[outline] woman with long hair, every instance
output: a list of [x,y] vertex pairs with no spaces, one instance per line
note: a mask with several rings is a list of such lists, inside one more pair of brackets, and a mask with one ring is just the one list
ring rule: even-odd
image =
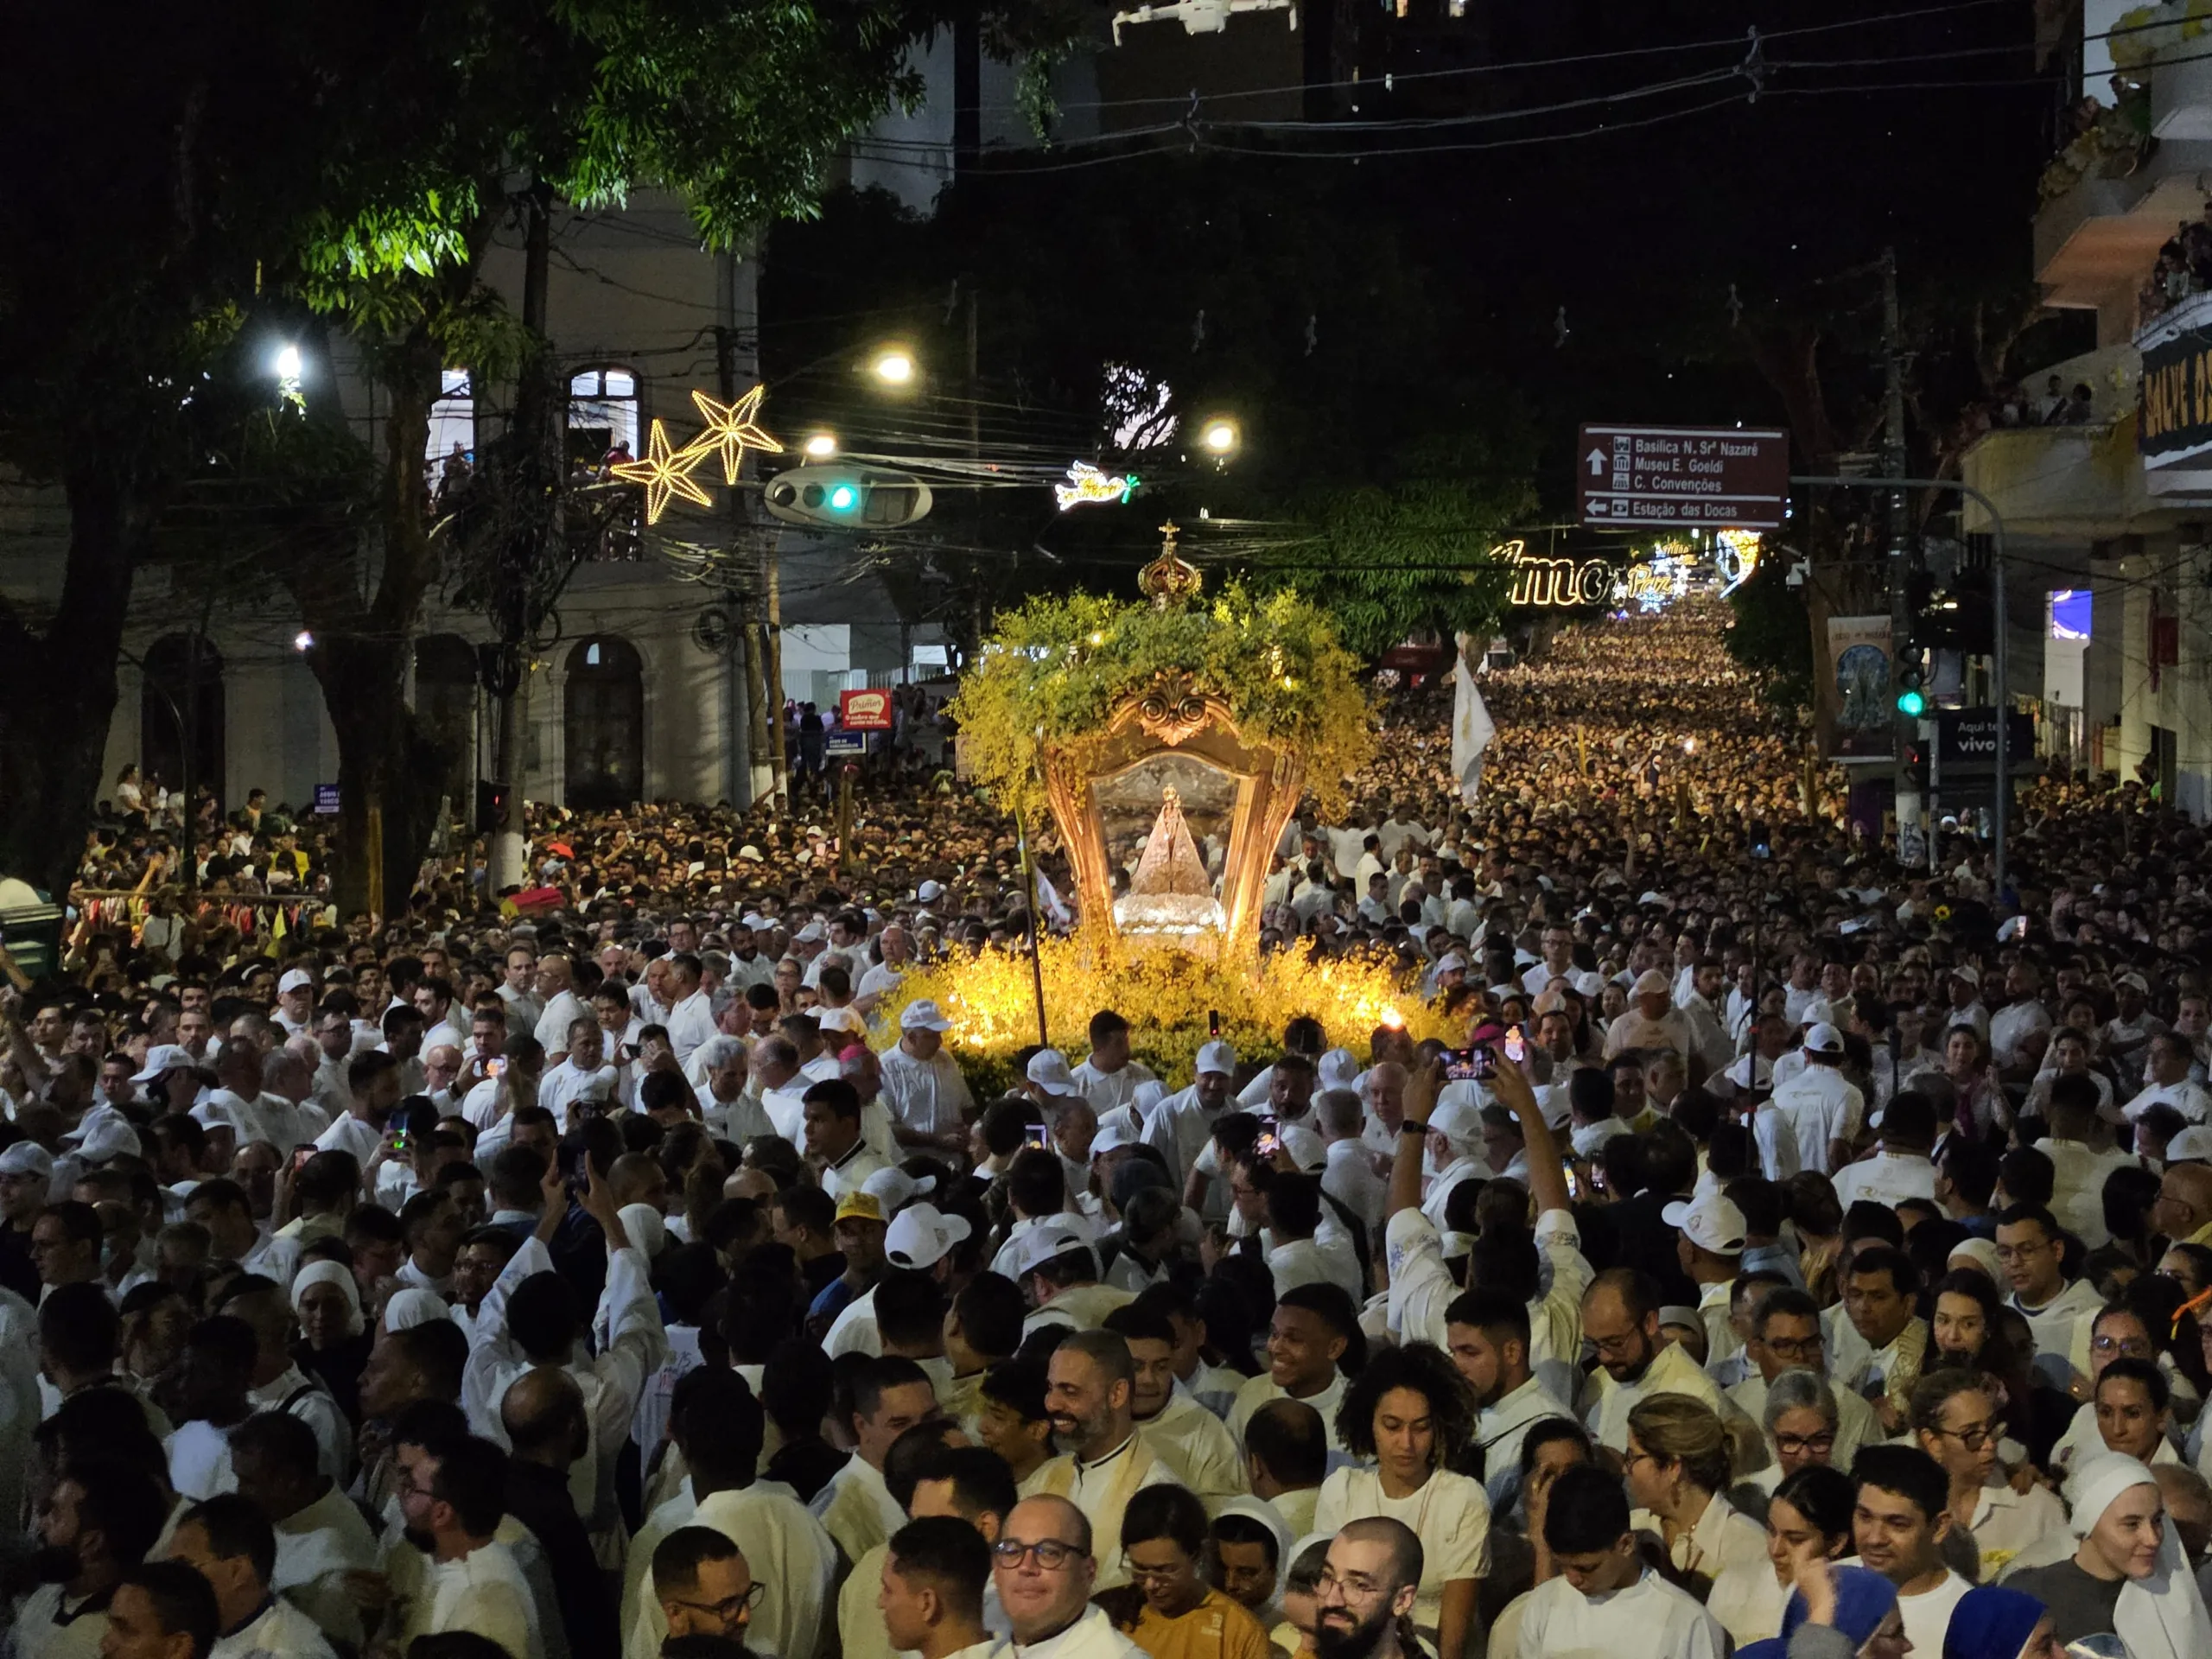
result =
[[1732,1562],[1714,1579],[1707,1609],[1726,1629],[1738,1648],[1777,1636],[1795,1578],[1796,1563],[1808,1549],[1831,1561],[1853,1553],[1853,1521],[1856,1489],[1848,1476],[1822,1463],[1800,1467],[1778,1484],[1768,1509],[1764,1559]]
[[1761,1528],[1719,1494],[1728,1484],[1733,1453],[1726,1426],[1711,1408],[1688,1395],[1664,1394],[1646,1398],[1630,1412],[1624,1470],[1632,1503],[1657,1520],[1668,1556],[1679,1577],[1698,1595],[1729,1565],[1764,1561],[1767,1542]]
[[1332,1472],[1323,1484],[1314,1512],[1314,1530],[1332,1534],[1350,1521],[1379,1516],[1399,1520],[1414,1532],[1423,1546],[1423,1567],[1413,1616],[1415,1629],[1441,1659],[1465,1659],[1473,1651],[1478,1595],[1490,1566],[1490,1508],[1482,1483],[1447,1469],[1471,1439],[1477,1411],[1471,1390],[1445,1352],[1428,1343],[1381,1350],[1351,1384],[1338,1414],[1337,1427],[1343,1446],[1363,1462]]

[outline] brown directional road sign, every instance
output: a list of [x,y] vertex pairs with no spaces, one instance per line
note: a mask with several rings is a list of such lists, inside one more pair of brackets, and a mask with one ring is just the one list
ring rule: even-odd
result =
[[1586,425],[1580,428],[1577,467],[1580,521],[1586,527],[1733,527],[1770,531],[1783,527],[1788,503],[1789,448],[1787,433],[1774,429]]

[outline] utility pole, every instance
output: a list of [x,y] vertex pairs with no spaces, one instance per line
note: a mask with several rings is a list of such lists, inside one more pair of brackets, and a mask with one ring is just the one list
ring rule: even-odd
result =
[[[974,543],[978,550],[982,549],[983,526],[981,441],[979,354],[979,296],[971,275],[962,279],[965,299],[965,368],[969,457],[971,462]],[[986,610],[979,563],[975,567],[972,627],[976,652],[980,655],[986,626]]]
[[[1913,558],[1908,497],[1901,483],[1885,491],[1886,568],[1892,621],[1891,688],[1893,702],[1893,798],[1901,857],[1915,841],[1923,814],[1919,791],[1907,758],[1917,736],[1917,719],[1894,708],[1910,639],[1912,620],[1910,600]],[[1883,305],[1883,340],[1885,376],[1882,471],[1887,480],[1903,480],[1908,466],[1903,385],[1903,354],[1895,250],[1885,248],[1880,262]]]

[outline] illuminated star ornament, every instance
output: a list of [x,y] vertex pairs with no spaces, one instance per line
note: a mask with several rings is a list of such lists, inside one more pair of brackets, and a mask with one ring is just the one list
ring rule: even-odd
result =
[[671,449],[663,421],[655,418],[652,423],[646,458],[613,465],[612,470],[616,476],[645,486],[645,521],[648,526],[658,523],[673,496],[680,496],[700,505],[711,505],[711,497],[690,475],[712,448],[702,441],[678,451]]
[[702,434],[683,453],[697,452],[702,456],[717,448],[721,450],[725,485],[734,486],[739,480],[743,453],[747,448],[767,453],[781,453],[784,448],[758,424],[758,417],[766,387],[757,385],[733,404],[724,404],[697,390],[691,395],[705,424]]
[[1110,475],[1088,462],[1076,461],[1067,470],[1068,483],[1052,486],[1060,512],[1065,512],[1083,504],[1127,503],[1139,481],[1135,474]]

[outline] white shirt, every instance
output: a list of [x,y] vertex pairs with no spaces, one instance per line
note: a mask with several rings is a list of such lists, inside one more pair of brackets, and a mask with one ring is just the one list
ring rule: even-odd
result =
[[[1286,1389],[1274,1382],[1270,1375],[1265,1371],[1246,1381],[1239,1389],[1227,1421],[1230,1430],[1242,1446],[1246,1426],[1257,1409],[1276,1400],[1291,1397]],[[1324,1422],[1325,1442],[1332,1452],[1344,1451],[1336,1421],[1349,1381],[1340,1371],[1325,1389],[1301,1401],[1319,1412]]]
[[[417,1593],[402,1601],[400,1651],[407,1651],[418,1636],[451,1630],[471,1630],[500,1644],[512,1655],[531,1656],[539,1652],[538,1622],[532,1594],[512,1549],[493,1540],[479,1546],[457,1560],[439,1563],[415,1554],[428,1566]],[[413,1547],[401,1543],[391,1554]]]
[[698,1046],[718,1033],[710,1000],[704,989],[697,989],[672,1007],[666,1024],[671,1046],[679,1064],[686,1061]]
[[1468,1477],[1438,1469],[1415,1492],[1397,1499],[1384,1495],[1379,1473],[1357,1465],[1336,1469],[1325,1478],[1315,1507],[1313,1531],[1331,1535],[1352,1520],[1381,1517],[1397,1519],[1415,1533],[1423,1546],[1423,1566],[1413,1614],[1417,1629],[1432,1639],[1439,1624],[1443,1592],[1450,1582],[1484,1579],[1489,1575],[1491,1508],[1483,1485]]
[[2104,1218],[2102,1192],[2107,1179],[2114,1169],[2137,1166],[2135,1157],[2113,1147],[2098,1151],[2080,1141],[2048,1137],[2036,1144],[2051,1160],[2055,1171],[2051,1211],[2060,1224],[2080,1237],[2088,1249],[2101,1248],[2111,1241]]
[[1831,1173],[1830,1143],[1852,1141],[1864,1119],[1864,1096],[1834,1066],[1808,1065],[1798,1076],[1777,1084],[1772,1103],[1791,1127],[1796,1140],[1801,1168]]
[[882,1101],[899,1120],[916,1133],[938,1136],[959,1133],[965,1124],[964,1114],[974,1109],[974,1099],[951,1054],[941,1047],[925,1062],[895,1044],[880,1053]]
[[1936,1173],[1931,1160],[1923,1154],[1894,1154],[1885,1147],[1872,1158],[1846,1165],[1834,1174],[1833,1182],[1838,1201],[1847,1211],[1854,1201],[1866,1200],[1891,1210],[1908,1197],[1933,1201]]
[[2190,1123],[2204,1123],[2212,1115],[2212,1105],[2203,1087],[2194,1081],[2184,1080],[2173,1084],[2152,1084],[2144,1089],[2122,1108],[2123,1115],[2131,1123],[2138,1119],[2143,1111],[2154,1103],[2171,1104]]
[[576,1066],[572,1059],[564,1057],[559,1064],[547,1069],[539,1085],[538,1105],[553,1113],[558,1131],[568,1132],[569,1107],[577,1101],[588,1098],[611,1102],[618,1092],[619,1075],[617,1067],[604,1065],[588,1072]]
[[210,1649],[209,1659],[334,1659],[334,1650],[313,1619],[280,1597],[273,1596],[259,1614],[234,1631],[218,1639]]
[[1135,1091],[1141,1084],[1158,1080],[1149,1069],[1132,1059],[1113,1072],[1102,1071],[1087,1058],[1071,1069],[1071,1076],[1078,1090],[1092,1106],[1096,1116],[1102,1119],[1116,1109],[1132,1105]]
[[590,1009],[570,990],[563,989],[546,1004],[538,1018],[534,1036],[549,1056],[565,1052],[569,1046],[569,1029],[575,1020],[591,1018]]
[[681,1526],[697,1525],[721,1533],[737,1544],[765,1592],[754,1609],[746,1639],[753,1651],[807,1656],[816,1652],[838,1567],[836,1548],[830,1535],[787,1486],[762,1480],[746,1489],[719,1491],[695,1503],[687,1480],[683,1492],[656,1510],[629,1548],[622,1602],[623,1659],[657,1659],[667,1627],[650,1571],[652,1556],[659,1541]]
[[[1361,1139],[1328,1142],[1325,1155],[1325,1166],[1320,1179],[1323,1191],[1340,1203],[1365,1226],[1372,1249],[1387,1198],[1388,1183],[1375,1173],[1369,1151]],[[1364,1299],[1357,1292],[1355,1302]]]
[[1897,1598],[1904,1633],[1915,1653],[1941,1656],[1944,1639],[1954,1609],[1973,1586],[1968,1580],[1947,1567],[1943,1580],[1932,1590],[1916,1595]]
[[1539,1422],[1572,1415],[1533,1374],[1530,1379],[1478,1413],[1474,1438],[1484,1454],[1484,1487],[1493,1511],[1510,1510],[1520,1488],[1520,1452],[1528,1432]]
[[1630,1655],[1664,1655],[1669,1659],[1720,1659],[1726,1644],[1722,1628],[1695,1599],[1646,1569],[1634,1584],[1606,1596],[1586,1598],[1563,1576],[1549,1580],[1531,1592],[1522,1615],[1516,1659],[1618,1659]]
[[2009,1067],[2026,1063],[2029,1057],[2021,1051],[2022,1039],[2037,1032],[2048,1033],[2054,1027],[2050,1014],[2039,1001],[2031,999],[2005,1006],[1991,1017],[1988,1033],[1993,1057],[1999,1065]]

